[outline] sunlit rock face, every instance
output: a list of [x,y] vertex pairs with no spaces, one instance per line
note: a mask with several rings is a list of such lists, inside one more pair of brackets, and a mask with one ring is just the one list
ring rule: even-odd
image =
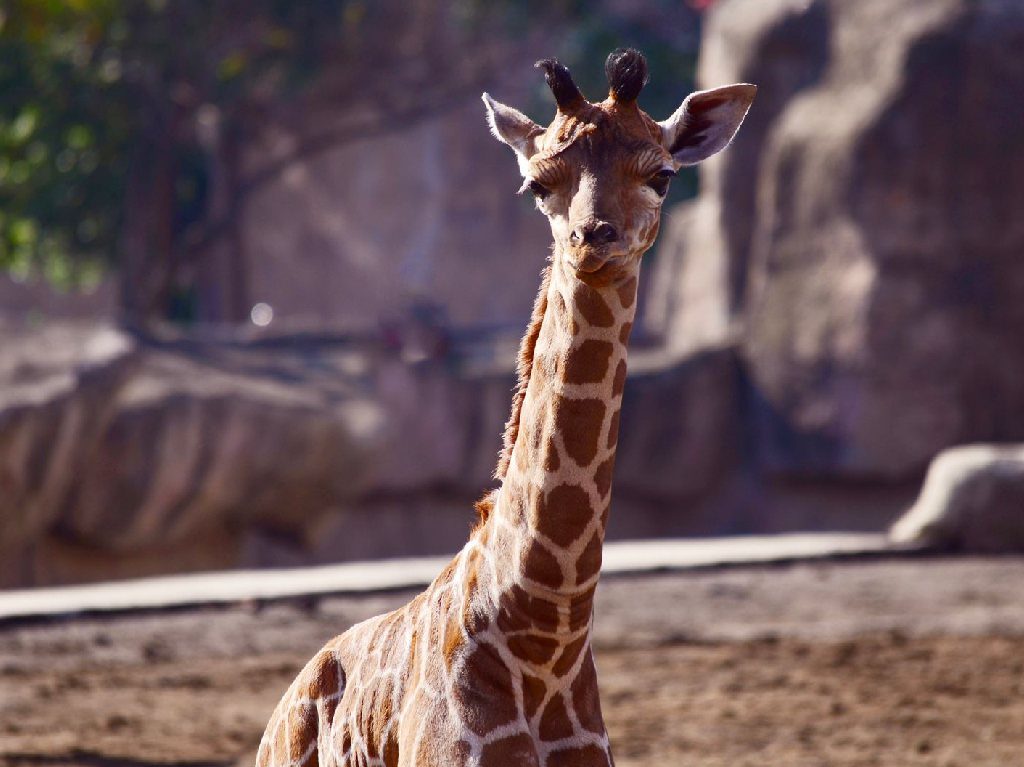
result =
[[931,462],[921,493],[915,502],[890,530],[890,538],[898,545],[926,546],[941,550],[990,553],[1024,552],[1024,448],[1020,444],[1011,446],[972,445],[953,448],[943,452]]
[[1024,241],[1024,143],[1020,139],[1024,116],[1024,72],[1019,53],[1024,34],[1024,6],[1014,2],[953,0],[910,2],[819,0],[724,0],[709,19],[700,75],[703,86],[742,78],[759,84],[759,97],[733,147],[707,166],[700,200],[679,215],[661,252],[653,318],[676,348],[696,348],[734,332],[741,335],[751,385],[752,417],[756,422],[758,465],[775,475],[890,480],[920,476],[932,456],[945,447],[969,441],[1024,438]]

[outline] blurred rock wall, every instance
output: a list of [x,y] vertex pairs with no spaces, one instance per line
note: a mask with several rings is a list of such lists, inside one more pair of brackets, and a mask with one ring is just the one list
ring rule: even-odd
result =
[[709,19],[699,76],[704,87],[743,79],[759,84],[758,98],[733,147],[704,167],[701,197],[672,217],[656,273],[651,320],[673,348],[690,349],[734,337],[742,340],[758,469],[766,476],[885,483],[919,478],[931,457],[947,446],[969,441],[1003,441],[1024,438],[1024,61],[1024,5],[1010,0],[810,0],[724,0]]
[[[296,564],[453,551],[461,545],[475,519],[472,502],[489,489],[514,382],[512,346],[498,359],[463,349],[415,362],[376,338],[306,338],[139,341],[109,327],[51,326],[12,337],[0,353],[0,587],[77,581],[195,569]],[[739,431],[732,408],[737,375],[732,350],[720,350],[684,360],[641,356],[623,408],[630,424],[623,428],[618,535],[649,536],[667,531],[698,532],[691,518],[675,513],[679,503],[707,497],[730,473]],[[663,510],[652,518],[648,506]]]

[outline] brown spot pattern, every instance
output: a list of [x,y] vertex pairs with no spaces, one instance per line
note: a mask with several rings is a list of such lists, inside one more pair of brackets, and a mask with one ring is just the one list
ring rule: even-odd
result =
[[616,443],[620,419],[620,410],[616,410],[611,417],[609,427],[606,445],[610,448],[614,447]]
[[596,456],[599,439],[606,409],[604,402],[598,399],[571,399],[560,396],[556,405],[556,427],[562,437],[567,454],[581,466],[588,466]]
[[[549,492],[545,502],[540,505],[537,529],[559,546],[568,546],[580,535],[580,531],[595,515],[588,495],[584,489],[578,486],[563,484],[554,488]],[[538,544],[534,543],[531,551]]]
[[485,645],[479,644],[465,661],[465,674],[460,675],[453,688],[455,697],[466,714],[466,724],[472,732],[480,736],[515,719],[517,713],[510,670],[501,661],[497,653]]
[[523,673],[523,684],[524,712],[528,720],[532,718],[538,709],[546,694],[546,687],[544,682],[540,679],[528,674]]
[[576,563],[576,580],[577,584],[583,583],[591,578],[597,573],[600,568],[602,559],[602,548],[603,542],[599,532],[595,532],[585,548],[581,553]]
[[607,373],[610,359],[614,350],[611,342],[598,340],[586,340],[570,351],[565,370],[565,381],[570,384],[600,383],[604,379]]
[[595,765],[608,763],[605,753],[602,749],[593,745],[584,747],[558,750],[551,753],[547,761],[547,767],[591,767]]
[[609,494],[612,482],[615,458],[614,454],[599,465],[594,474],[594,480],[596,488],[601,498],[605,498]]
[[575,663],[587,641],[587,636],[583,635],[566,646],[552,668],[552,672],[559,677],[565,676],[571,669]]
[[465,644],[462,632],[462,624],[454,610],[449,616],[445,627],[444,638],[444,642],[442,650],[442,654],[445,661],[446,668],[450,671],[455,660],[458,650]]
[[558,641],[551,637],[528,634],[524,635],[514,635],[507,640],[508,648],[515,656],[524,661],[537,665],[543,665],[550,661],[559,646]]
[[624,322],[620,329],[619,334],[619,340],[622,344],[626,344],[628,342],[632,329],[633,323],[628,321]]
[[626,379],[627,367],[625,360],[620,360],[617,366],[615,376],[613,382],[613,388],[612,393],[614,397],[622,393]]
[[583,661],[579,672],[571,687],[573,706],[578,720],[581,726],[591,732],[600,734],[604,732],[604,724],[600,709],[596,672],[591,654],[589,651]]
[[599,291],[581,283],[575,290],[574,297],[576,306],[587,323],[594,327],[606,328],[614,325],[614,315],[601,295]]
[[564,575],[557,559],[536,540],[530,544],[525,565],[525,572],[528,577],[541,585],[556,588],[564,582]]
[[549,741],[570,737],[574,734],[573,727],[568,715],[563,699],[561,695],[554,695],[546,706],[540,722],[539,733],[542,740]]
[[557,446],[553,440],[548,442],[545,456],[544,469],[549,472],[556,472],[560,466],[560,460]]
[[530,736],[525,733],[515,735],[504,738],[485,745],[481,752],[481,764],[488,765],[528,765],[537,763],[536,751]]
[[635,301],[637,289],[637,281],[636,277],[632,277],[616,288],[622,307],[627,309],[631,307]]
[[569,630],[574,632],[579,630],[586,626],[590,619],[593,607],[593,587],[583,595],[575,599],[571,603],[569,613]]

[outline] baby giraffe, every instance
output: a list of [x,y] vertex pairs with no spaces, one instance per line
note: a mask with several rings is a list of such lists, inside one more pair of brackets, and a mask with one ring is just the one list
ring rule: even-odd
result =
[[647,78],[647,62],[637,50],[613,51],[605,65],[611,92],[603,102],[587,102],[566,68],[553,59],[538,62],[557,103],[556,117],[547,128],[483,94],[489,125],[496,138],[514,149],[527,189],[550,222],[555,244],[520,351],[519,378],[495,476],[501,485],[476,504],[480,518],[466,545],[425,591],[399,610],[358,624],[328,643],[301,671],[274,711],[257,754],[260,766],[509,767],[606,767],[614,763],[601,712],[590,642],[593,606],[608,515],[628,341],[634,318],[640,261],[658,233],[662,202],[677,169],[700,161],[728,146],[754,98],[755,86],[739,84],[691,94],[668,119],[657,123],[636,105]]

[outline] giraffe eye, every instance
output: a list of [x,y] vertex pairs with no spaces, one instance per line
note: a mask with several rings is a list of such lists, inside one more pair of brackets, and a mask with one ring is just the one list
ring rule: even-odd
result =
[[526,187],[534,196],[538,200],[543,200],[550,194],[550,190],[545,187],[538,182],[531,179],[526,183]]
[[676,175],[675,171],[668,169],[661,169],[648,179],[647,184],[653,190],[661,197],[665,197],[667,193],[671,179]]

